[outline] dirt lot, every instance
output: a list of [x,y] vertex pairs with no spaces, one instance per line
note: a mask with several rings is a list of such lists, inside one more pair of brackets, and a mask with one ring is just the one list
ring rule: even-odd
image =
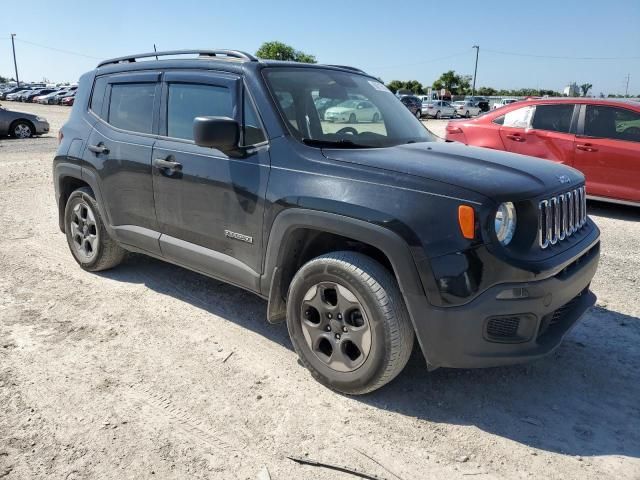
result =
[[[400,377],[382,390],[361,398],[344,397],[321,387],[298,363],[284,327],[266,325],[266,303],[251,294],[192,272],[138,255],[114,271],[97,274],[86,273],[76,265],[58,228],[51,174],[57,131],[68,114],[69,108],[6,103],[6,107],[37,112],[51,120],[53,131],[46,137],[21,141],[0,139],[0,459],[0,479],[112,479],[263,478],[282,479],[347,479],[356,477],[291,462],[286,455],[300,456],[354,467],[386,479],[459,478],[640,479],[640,210],[591,203],[588,208],[603,232],[602,264],[592,286],[600,301],[553,356],[529,365],[481,370],[439,370],[429,374],[416,354]],[[442,122],[428,122],[441,132]]]

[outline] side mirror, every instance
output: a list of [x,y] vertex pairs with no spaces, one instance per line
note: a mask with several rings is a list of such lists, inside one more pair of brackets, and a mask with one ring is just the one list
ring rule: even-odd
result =
[[215,148],[227,154],[238,149],[238,145],[240,133],[240,126],[236,121],[228,117],[216,117],[208,116],[206,117],[195,117],[193,124],[193,137],[196,144],[203,147]]

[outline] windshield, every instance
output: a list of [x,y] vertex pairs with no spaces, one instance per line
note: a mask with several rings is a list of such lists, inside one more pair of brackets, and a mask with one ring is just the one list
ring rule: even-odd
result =
[[309,145],[320,147],[356,148],[377,147],[387,147],[407,143],[435,141],[435,138],[383,84],[371,78],[361,75],[320,68],[293,68],[265,68],[265,79],[284,121],[292,135]]

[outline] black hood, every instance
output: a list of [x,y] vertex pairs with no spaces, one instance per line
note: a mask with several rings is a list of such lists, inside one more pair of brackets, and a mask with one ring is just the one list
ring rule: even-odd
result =
[[459,143],[423,142],[386,148],[368,149],[323,149],[324,155],[328,158],[392,171],[425,178],[474,191],[497,201],[526,199],[570,189],[584,183],[584,177],[579,171],[561,164],[538,158],[483,148],[467,146]]

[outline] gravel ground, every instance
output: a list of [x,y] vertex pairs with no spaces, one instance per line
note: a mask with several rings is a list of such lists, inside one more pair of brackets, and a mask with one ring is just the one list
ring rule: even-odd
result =
[[[0,454],[0,479],[107,479],[266,478],[279,479],[347,479],[356,477],[291,462],[286,456],[300,456],[354,467],[386,479],[461,478],[640,479],[640,254],[640,210],[593,203],[588,208],[602,230],[602,262],[592,286],[600,301],[552,356],[529,365],[480,370],[438,370],[428,374],[419,355],[414,355],[404,372],[386,388],[365,397],[349,398],[323,388],[298,364],[284,325],[270,326],[265,322],[266,303],[249,293],[169,264],[135,255],[118,269],[98,274],[86,273],[76,265],[58,228],[51,173],[57,131],[68,114],[69,108],[6,103],[7,107],[44,114],[53,125],[50,136],[21,141],[0,138]],[[429,122],[430,128],[441,134],[444,122]]]

